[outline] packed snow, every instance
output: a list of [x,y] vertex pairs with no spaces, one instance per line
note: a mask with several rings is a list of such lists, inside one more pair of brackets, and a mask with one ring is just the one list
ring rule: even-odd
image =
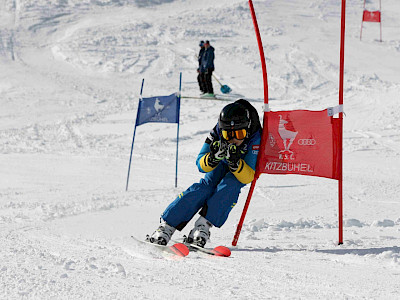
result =
[[[240,0],[1,0],[0,8],[0,299],[34,298],[39,299],[262,299],[271,298],[332,299],[396,299],[400,298],[400,62],[400,1],[384,0],[382,10],[383,41],[379,43],[379,23],[364,23],[362,42],[360,36],[363,0],[347,0],[346,20],[344,107],[344,245],[338,245],[337,181],[301,176],[262,175],[258,181],[237,247],[230,246],[249,188],[243,189],[237,204],[223,228],[212,228],[210,246],[224,245],[232,248],[231,258],[215,258],[195,252],[182,259],[175,259],[134,241],[130,236],[142,238],[156,230],[162,210],[180,193],[202,177],[195,164],[197,154],[226,101],[181,99],[178,187],[174,187],[175,177],[176,124],[145,124],[137,128],[128,192],[125,187],[132,138],[142,79],[144,97],[167,95],[179,90],[179,72],[183,73],[182,96],[199,96],[196,74],[199,41],[209,39],[216,50],[215,73],[219,80],[232,88],[232,101],[240,97],[249,99],[262,117],[263,93],[261,64],[248,3]],[[271,110],[311,109],[320,110],[338,104],[340,18],[341,0],[287,1],[254,1],[266,56]],[[367,0],[367,9],[378,9],[378,1]],[[174,237],[179,238],[191,229],[192,223]],[[214,87],[217,92],[220,86],[214,79]]]

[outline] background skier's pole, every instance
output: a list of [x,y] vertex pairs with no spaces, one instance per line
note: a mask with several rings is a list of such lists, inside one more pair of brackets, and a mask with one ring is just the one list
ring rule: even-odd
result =
[[177,100],[178,101],[177,106],[177,138],[176,157],[176,170],[175,183],[175,187],[177,187],[178,161],[178,153],[179,135],[179,124],[180,108],[181,90],[182,72],[180,73],[179,88],[179,92]]
[[143,77],[141,87],[139,103],[136,117],[134,130],[132,142],[130,156],[129,164],[128,169],[127,179],[126,186],[126,190],[127,192],[128,188],[130,172],[131,163],[133,151],[134,143],[135,136],[137,124],[139,118],[140,108],[142,101],[142,95],[144,82],[144,78]]
[[220,89],[222,93],[226,94],[231,92],[232,90],[229,86],[225,85],[222,84],[214,74],[212,74],[212,75],[220,85],[221,87]]

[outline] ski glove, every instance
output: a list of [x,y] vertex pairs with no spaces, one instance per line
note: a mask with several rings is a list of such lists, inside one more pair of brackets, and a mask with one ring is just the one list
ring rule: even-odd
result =
[[208,164],[212,167],[214,167],[219,164],[218,163],[226,157],[226,151],[227,151],[225,143],[220,141],[215,141],[210,144],[210,154],[208,158]]
[[245,153],[239,147],[234,144],[230,144],[227,150],[226,160],[227,160],[229,167],[230,171],[233,172],[237,171],[240,162],[241,156],[241,155]]

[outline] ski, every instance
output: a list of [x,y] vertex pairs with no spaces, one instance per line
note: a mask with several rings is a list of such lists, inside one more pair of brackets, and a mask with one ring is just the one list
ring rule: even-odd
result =
[[212,248],[203,248],[197,245],[193,244],[185,244],[189,249],[189,250],[201,252],[210,255],[222,257],[228,257],[232,254],[231,253],[230,249],[224,246],[219,246]]
[[[181,96],[182,99],[193,99],[208,100],[227,101],[234,101],[240,98],[244,98],[244,97],[240,95],[236,96],[232,95],[226,96],[228,95],[220,95],[218,94],[214,96],[216,97],[211,97],[193,96]],[[262,100],[256,99],[251,99],[247,98],[245,99],[251,102],[262,102]]]
[[189,253],[189,249],[184,243],[176,242],[175,241],[173,245],[163,245],[152,243],[146,240],[141,240],[133,236],[130,237],[134,239],[134,240],[140,243],[151,246],[163,252],[174,255],[180,257],[186,257]]
[[231,99],[219,97],[217,96],[213,97],[209,97],[193,96],[181,96],[181,98],[188,99],[196,99],[207,100],[211,100],[228,101],[232,101],[232,97]]
[[[191,244],[189,243],[183,242],[184,246],[185,244],[189,250],[190,251],[199,252],[214,256],[225,257],[229,257],[231,254],[231,252],[229,248],[224,246],[217,246],[213,248],[204,248],[199,246],[195,244]],[[181,243],[178,241],[172,241],[175,243]]]

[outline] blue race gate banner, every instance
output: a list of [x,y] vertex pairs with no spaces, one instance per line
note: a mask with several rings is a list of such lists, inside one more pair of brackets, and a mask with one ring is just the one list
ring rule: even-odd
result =
[[177,187],[178,159],[179,130],[180,102],[182,73],[180,73],[179,88],[179,93],[174,93],[168,96],[159,96],[147,98],[142,98],[144,80],[143,78],[140,94],[140,101],[139,101],[136,119],[132,141],[128,170],[126,185],[126,192],[128,189],[133,150],[137,126],[147,123],[177,123],[177,135],[176,158],[175,187]]
[[179,123],[179,105],[178,97],[176,93],[166,96],[161,96],[146,98],[140,100],[136,122],[136,126],[151,122],[162,123]]

